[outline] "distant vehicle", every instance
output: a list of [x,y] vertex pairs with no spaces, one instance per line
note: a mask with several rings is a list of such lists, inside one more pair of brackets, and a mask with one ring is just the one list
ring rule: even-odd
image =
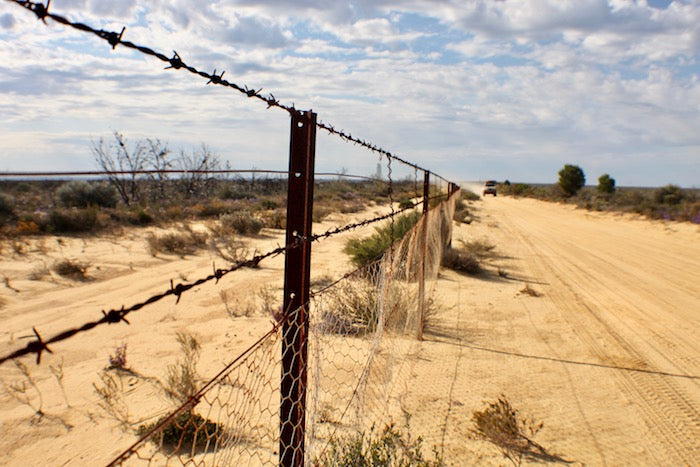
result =
[[497,182],[493,180],[490,180],[485,182],[483,193],[483,197],[489,194],[493,195],[494,197],[497,196],[497,187],[496,189]]

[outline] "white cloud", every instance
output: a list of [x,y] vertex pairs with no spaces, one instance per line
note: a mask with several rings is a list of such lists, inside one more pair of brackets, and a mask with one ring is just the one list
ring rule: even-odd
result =
[[[651,8],[643,2],[590,0],[532,0],[520,2],[379,1],[337,2],[274,0],[269,2],[131,1],[106,2],[54,0],[52,10],[99,27],[117,30],[126,25],[126,39],[155,48],[168,56],[176,49],[185,61],[207,72],[226,70],[226,78],[237,84],[266,89],[284,102],[319,112],[319,118],[429,167],[442,168],[459,178],[493,177],[539,181],[551,180],[561,163],[591,161],[597,169],[610,171],[620,184],[668,183],[655,178],[654,164],[663,165],[665,175],[677,167],[678,183],[700,185],[697,176],[684,169],[700,153],[699,124],[700,80],[698,70],[700,1],[674,2],[666,9]],[[31,14],[6,2],[0,5],[0,106],[3,116],[0,164],[7,169],[30,159],[48,161],[59,139],[62,153],[89,154],[90,137],[109,136],[112,130],[124,131],[130,138],[155,137],[186,147],[208,142],[235,166],[277,168],[286,164],[288,122],[286,114],[252,101],[234,91],[204,84],[205,80],[181,70],[162,70],[166,64],[120,47],[113,51],[98,38],[51,23],[46,27]],[[374,171],[377,157],[351,145],[330,143],[325,135],[317,163],[327,170],[355,164],[356,171]],[[644,154],[647,171],[628,178],[613,161]],[[38,139],[23,159],[12,155],[29,142],[29,135]]]

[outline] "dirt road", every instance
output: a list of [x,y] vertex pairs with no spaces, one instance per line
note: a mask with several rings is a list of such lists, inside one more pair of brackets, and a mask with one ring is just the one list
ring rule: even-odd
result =
[[[432,417],[445,412],[444,422],[426,437],[442,448],[446,459],[473,458],[488,463],[500,461],[492,446],[475,444],[460,452],[473,410],[503,393],[526,415],[545,421],[539,439],[560,462],[568,461],[590,465],[699,465],[700,453],[700,231],[690,224],[666,224],[607,214],[588,213],[572,207],[524,199],[490,198],[476,203],[479,221],[456,230],[455,239],[483,239],[497,246],[484,275],[473,278],[446,272],[440,291],[444,297],[455,297],[456,308],[442,317],[425,346],[426,366],[417,365],[416,375],[441,373],[434,385],[446,395],[435,401]],[[429,392],[417,397],[416,404],[430,404]],[[526,284],[540,296],[521,293]],[[442,347],[450,342],[454,348],[449,352]]]

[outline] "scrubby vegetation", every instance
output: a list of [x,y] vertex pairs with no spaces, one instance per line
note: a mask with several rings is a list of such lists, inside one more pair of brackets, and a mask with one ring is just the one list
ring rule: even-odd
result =
[[[572,203],[589,210],[619,212],[636,213],[651,219],[660,219],[689,222],[700,224],[700,189],[684,189],[674,185],[668,185],[657,188],[631,188],[614,186],[614,181],[607,182],[607,187],[601,192],[598,186],[594,187],[583,187],[575,196],[565,197],[558,185],[532,185],[517,183],[507,186],[502,184],[499,188],[500,192],[506,195],[528,197],[550,201]],[[609,189],[612,183],[613,192],[604,191]]]
[[90,264],[74,260],[65,259],[54,264],[53,269],[58,275],[76,280],[87,280],[87,270]]
[[[265,228],[281,229],[286,225],[286,180],[278,178],[236,178],[208,177],[198,174],[199,178],[187,179],[160,177],[117,179],[84,181],[0,181],[0,235],[12,237],[31,235],[56,234],[84,235],[114,230],[122,226],[141,226],[194,220],[217,219],[233,232],[245,235],[255,235]],[[372,204],[382,204],[388,201],[389,184],[373,181],[320,180],[315,184],[313,221],[320,221],[333,212],[346,213],[357,212]],[[409,199],[415,196],[413,181],[400,181],[393,184],[394,199]]]
[[572,463],[556,455],[550,453],[542,446],[533,439],[545,425],[531,417],[522,417],[519,411],[513,407],[505,395],[501,395],[496,401],[486,402],[487,407],[482,410],[473,412],[472,420],[473,426],[472,433],[478,438],[491,442],[500,449],[504,457],[517,466],[521,465],[524,458],[538,463],[551,462]]
[[403,237],[418,221],[421,215],[417,212],[412,212],[397,217],[394,222],[383,225],[375,228],[375,233],[365,238],[355,238],[348,241],[344,251],[349,254],[354,265],[358,267],[364,267],[378,260],[392,244]]
[[413,439],[409,433],[404,433],[391,423],[378,432],[373,426],[369,431],[343,437],[331,439],[328,449],[322,454],[321,458],[314,461],[314,465],[342,467],[398,466],[415,466],[419,467],[440,466],[444,464],[436,450],[433,450],[433,460],[426,459],[422,452],[423,439],[419,437]]

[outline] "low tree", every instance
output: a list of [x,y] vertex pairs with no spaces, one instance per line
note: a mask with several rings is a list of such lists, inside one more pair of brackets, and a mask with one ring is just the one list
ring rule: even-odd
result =
[[146,148],[142,142],[136,142],[131,148],[127,147],[127,141],[123,134],[114,131],[115,142],[109,145],[101,137],[98,143],[93,142],[92,147],[93,155],[98,166],[107,173],[109,183],[117,190],[124,203],[128,205],[139,199],[139,188],[137,182],[138,171],[143,170],[146,160]]
[[611,178],[609,174],[602,174],[598,179],[598,185],[597,189],[599,193],[606,194],[611,194],[615,192],[615,179]]
[[583,170],[579,167],[574,165],[566,164],[558,173],[559,177],[559,181],[558,183],[564,194],[568,197],[574,196],[585,184],[585,176]]

